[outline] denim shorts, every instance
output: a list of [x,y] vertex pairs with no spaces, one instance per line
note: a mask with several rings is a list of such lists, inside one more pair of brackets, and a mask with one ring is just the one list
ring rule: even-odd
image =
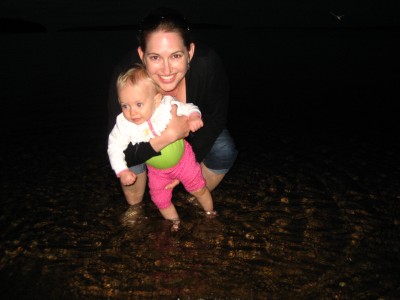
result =
[[204,165],[209,169],[215,173],[220,174],[226,174],[233,165],[237,157],[238,153],[233,140],[227,129],[224,129],[218,137],[210,151],[207,155],[203,161]]
[[[220,174],[226,174],[230,169],[233,165],[237,157],[238,153],[234,142],[228,130],[224,129],[218,137],[210,151],[207,155],[203,161],[206,167],[215,173]],[[136,174],[142,174],[146,169],[146,164],[141,164],[128,168]]]

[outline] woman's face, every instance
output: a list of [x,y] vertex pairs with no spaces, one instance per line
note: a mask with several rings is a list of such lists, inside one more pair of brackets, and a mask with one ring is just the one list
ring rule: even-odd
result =
[[164,92],[173,92],[185,76],[188,69],[188,61],[190,61],[193,56],[194,50],[194,44],[192,43],[189,50],[184,46],[183,40],[179,33],[173,32],[158,31],[149,35],[147,41],[147,45],[145,54],[139,46],[138,52],[144,64],[149,75],[154,81],[158,83],[161,88]]

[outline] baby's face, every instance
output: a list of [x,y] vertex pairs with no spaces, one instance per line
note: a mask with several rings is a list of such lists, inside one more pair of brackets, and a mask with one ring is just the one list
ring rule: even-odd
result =
[[153,114],[158,104],[158,99],[161,95],[157,93],[152,85],[148,82],[144,81],[140,81],[140,82],[134,85],[128,83],[122,88],[118,90],[119,99],[123,114],[126,120],[135,124],[139,125],[149,120]]

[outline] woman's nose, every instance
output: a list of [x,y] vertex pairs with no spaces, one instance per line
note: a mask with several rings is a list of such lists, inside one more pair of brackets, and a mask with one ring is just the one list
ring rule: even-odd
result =
[[166,74],[170,74],[170,65],[168,60],[164,60],[163,69],[163,73]]

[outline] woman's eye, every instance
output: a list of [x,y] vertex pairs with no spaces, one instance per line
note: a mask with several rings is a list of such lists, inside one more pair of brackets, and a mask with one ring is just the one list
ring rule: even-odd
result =
[[149,59],[153,61],[157,61],[159,57],[157,56],[149,56]]
[[182,54],[174,54],[172,57],[172,58],[177,59],[181,58],[182,56]]

